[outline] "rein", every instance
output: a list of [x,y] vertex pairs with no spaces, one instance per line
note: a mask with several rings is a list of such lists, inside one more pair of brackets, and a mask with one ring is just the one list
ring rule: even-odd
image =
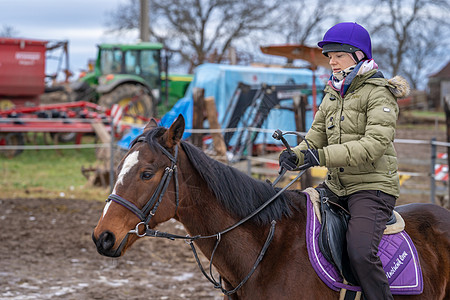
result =
[[[179,204],[179,189],[176,163],[178,154],[178,149],[175,145],[175,154],[173,155],[157,142],[161,150],[171,160],[171,166],[166,168],[159,184],[151,197],[144,207],[141,210],[129,201],[115,194],[109,195],[106,201],[113,201],[125,207],[135,214],[141,221],[131,230],[127,234],[123,239],[116,252],[120,253],[127,241],[130,234],[136,234],[139,238],[147,236],[151,237],[166,238],[171,240],[182,239],[186,241],[190,246],[199,268],[204,276],[212,283],[214,284],[214,288],[220,289],[227,296],[234,294],[244,285],[254,272],[263,258],[274,236],[276,221],[272,220],[269,232],[265,242],[251,270],[241,282],[233,290],[227,290],[223,287],[221,275],[218,282],[212,274],[213,259],[216,251],[221,240],[222,235],[236,228],[255,216],[270,204],[296,181],[301,177],[306,170],[299,173],[291,182],[281,189],[273,196],[265,202],[253,212],[233,225],[217,233],[210,235],[183,236],[159,231],[149,228],[148,224],[155,213],[159,205],[173,175],[175,186],[176,207],[175,215]],[[209,276],[203,267],[198,256],[197,251],[193,242],[200,239],[208,239],[210,238],[216,238],[216,242],[213,249],[209,265]],[[283,171],[274,182],[273,187],[278,182],[285,173]],[[145,230],[143,234],[138,233],[140,226],[144,226]],[[135,142],[145,141],[145,137],[141,135]]]
[[[221,240],[222,235],[236,228],[255,216],[272,202],[302,176],[306,170],[303,170],[290,182],[248,216],[222,231],[208,236],[197,235],[192,237],[188,235],[184,236],[172,234],[151,229],[147,227],[144,236],[167,238],[172,240],[179,239],[185,240],[187,244],[189,244],[196,260],[198,266],[202,273],[210,282],[214,284],[214,288],[220,289],[224,294],[228,296],[238,291],[252,275],[263,258],[273,238],[275,230],[276,221],[272,219],[270,230],[263,246],[251,270],[241,282],[232,290],[227,290],[223,288],[221,276],[219,274],[219,283],[214,277],[212,273],[213,258],[216,250]],[[203,267],[199,258],[193,241],[200,239],[207,239],[210,238],[216,238],[216,242],[212,252],[209,267],[209,276]],[[279,175],[276,181],[283,176],[285,172]]]

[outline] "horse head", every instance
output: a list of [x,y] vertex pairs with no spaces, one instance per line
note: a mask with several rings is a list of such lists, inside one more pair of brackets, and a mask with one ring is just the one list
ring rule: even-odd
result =
[[92,237],[99,253],[106,256],[115,257],[121,256],[139,237],[145,235],[145,231],[176,216],[178,205],[177,160],[178,152],[178,145],[184,132],[185,124],[184,118],[181,114],[169,129],[158,127],[154,120],[150,121],[145,128],[143,134],[135,139],[127,153],[118,166],[116,182],[112,193],[108,198],[102,214],[93,232]]

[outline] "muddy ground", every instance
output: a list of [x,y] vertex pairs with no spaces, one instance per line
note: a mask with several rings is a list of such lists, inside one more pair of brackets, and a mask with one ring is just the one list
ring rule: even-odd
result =
[[[134,244],[124,257],[117,259],[103,257],[98,254],[91,239],[92,232],[102,211],[104,203],[86,200],[60,199],[2,199],[0,194],[0,299],[170,299],[223,299],[222,294],[214,288],[203,276],[198,269],[188,245],[181,241],[174,241],[146,238]],[[427,159],[429,155],[429,146],[415,146],[401,144],[396,146],[399,155]],[[445,140],[445,134],[424,130],[399,130],[397,137],[407,139],[428,139],[435,135],[441,141]],[[182,226],[174,221],[170,221],[160,226],[160,230],[181,234],[185,233]],[[429,201],[427,197],[402,195],[400,203]],[[410,171],[417,171],[415,167],[409,166]],[[411,180],[407,183],[413,186],[417,185]],[[417,184],[425,180],[418,178]]]
[[[182,241],[158,240],[147,238],[137,242],[122,258],[114,259],[100,256],[97,252],[91,238],[92,231],[96,224],[103,208],[103,203],[93,201],[66,199],[16,199],[0,201],[0,299],[163,299],[221,299],[221,294],[210,285],[202,276],[191,254],[189,246]],[[175,222],[168,222],[159,227],[163,230],[181,234],[185,231]]]

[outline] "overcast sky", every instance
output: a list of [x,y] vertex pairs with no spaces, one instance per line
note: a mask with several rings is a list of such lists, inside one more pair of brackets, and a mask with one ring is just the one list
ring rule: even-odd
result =
[[0,27],[9,26],[13,28],[17,36],[26,38],[48,40],[69,40],[69,45],[70,67],[72,71],[78,73],[80,69],[85,69],[89,58],[95,58],[96,54],[96,45],[102,42],[110,42],[117,41],[117,37],[105,33],[106,29],[105,23],[107,18],[107,13],[117,8],[119,4],[127,2],[127,0],[79,0],[75,1],[71,0],[0,0]]
[[[108,13],[116,9],[122,3],[126,3],[130,0],[0,0],[0,30],[3,30],[4,26],[8,26],[13,28],[17,36],[31,39],[54,40],[69,40],[70,70],[76,74],[72,79],[76,79],[80,71],[87,68],[88,59],[95,59],[97,50],[96,45],[103,42],[135,42],[138,36],[137,30],[133,33],[127,33],[127,35],[119,37],[115,35],[107,33],[106,22]],[[438,67],[437,71],[443,67]],[[444,59],[443,64],[447,61]]]

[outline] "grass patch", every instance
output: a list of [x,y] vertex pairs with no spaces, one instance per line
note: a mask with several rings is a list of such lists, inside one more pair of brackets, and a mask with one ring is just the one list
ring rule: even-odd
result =
[[[94,165],[96,160],[95,149],[66,149],[62,150],[26,150],[16,157],[10,158],[0,157],[1,198],[51,198],[64,197],[77,199],[81,198],[88,199],[105,199],[109,193],[109,189],[98,188],[87,185],[87,179],[81,174],[81,167]],[[93,143],[89,136],[83,143]],[[41,140],[37,139],[38,144],[41,144]]]
[[414,110],[410,112],[412,113],[411,114],[416,117],[432,117],[441,118],[445,119],[445,113],[442,111],[434,111],[418,110]]

